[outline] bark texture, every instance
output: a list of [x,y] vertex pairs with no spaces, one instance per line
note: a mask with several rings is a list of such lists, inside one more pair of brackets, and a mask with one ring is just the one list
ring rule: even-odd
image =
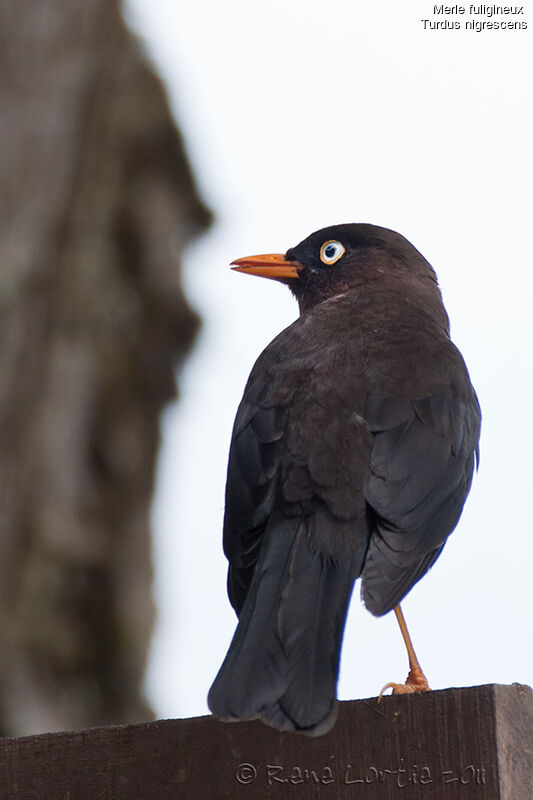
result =
[[163,89],[140,55],[137,44],[126,31],[115,0],[21,0],[15,5],[0,1],[0,182],[1,188],[0,281],[0,734],[14,735],[148,719],[152,716],[140,689],[153,619],[149,513],[158,443],[158,417],[163,406],[175,395],[174,368],[190,347],[198,322],[180,288],[179,257],[186,244],[207,226],[210,217],[197,194],[179,134],[171,120]]

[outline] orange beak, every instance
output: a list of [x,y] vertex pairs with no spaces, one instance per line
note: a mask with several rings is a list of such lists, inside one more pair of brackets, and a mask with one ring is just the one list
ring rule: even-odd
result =
[[237,259],[231,263],[232,268],[236,271],[257,276],[280,280],[298,278],[301,265],[295,261],[288,261],[283,254],[263,254]]

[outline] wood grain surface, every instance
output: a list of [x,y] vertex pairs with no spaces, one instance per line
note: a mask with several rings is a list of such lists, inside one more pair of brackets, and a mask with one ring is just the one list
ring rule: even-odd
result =
[[210,717],[91,729],[85,731],[0,740],[0,800],[172,800],[189,798],[196,800],[268,800],[292,800],[322,798],[368,800],[531,800],[533,781],[533,690],[515,683],[511,686],[491,685],[385,698],[378,704],[376,698],[341,703],[339,719],[331,733],[314,739],[275,731],[259,722],[222,723]]

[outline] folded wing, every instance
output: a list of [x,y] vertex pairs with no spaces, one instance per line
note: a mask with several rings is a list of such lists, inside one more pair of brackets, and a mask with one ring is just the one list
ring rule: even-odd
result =
[[365,604],[372,613],[380,615],[392,609],[435,561],[458,520],[471,483],[477,452],[480,423],[479,405],[473,389],[464,399],[459,400],[450,387],[435,395],[419,399],[368,397],[365,418],[374,438],[369,472],[365,489],[366,500],[377,515],[362,575],[362,593]]

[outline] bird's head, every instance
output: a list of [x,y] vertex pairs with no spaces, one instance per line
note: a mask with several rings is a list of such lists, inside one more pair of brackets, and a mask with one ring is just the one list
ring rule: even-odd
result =
[[237,271],[277,280],[287,285],[296,297],[303,313],[322,301],[366,284],[370,281],[409,275],[429,279],[436,285],[436,276],[430,265],[416,249],[401,235],[391,230],[368,224],[343,224],[325,228],[315,232],[284,254],[275,253],[245,257],[232,262],[232,267]]

